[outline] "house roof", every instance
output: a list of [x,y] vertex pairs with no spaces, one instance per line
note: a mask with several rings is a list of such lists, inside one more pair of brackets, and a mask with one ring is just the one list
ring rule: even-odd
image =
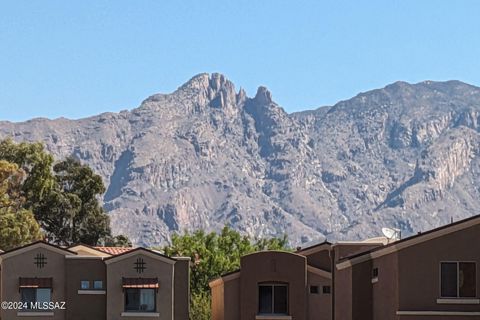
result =
[[326,240],[325,241],[311,245],[309,245],[306,247],[298,247],[300,248],[295,251],[297,253],[301,253],[308,250],[309,251],[313,249],[320,248],[326,246],[330,246],[333,244]]
[[134,248],[132,247],[113,247],[95,246],[97,247],[92,247],[95,249],[111,255],[117,255],[128,252],[134,250]]
[[169,264],[174,264],[177,260],[162,254],[156,251],[151,250],[141,247],[139,247],[134,249],[109,257],[104,260],[107,264],[122,260],[127,258],[133,255],[138,253],[142,253],[155,259],[157,259],[165,262]]
[[443,235],[462,230],[475,225],[480,224],[480,215],[477,215],[461,220],[424,232],[420,232],[415,235],[399,240],[383,246],[374,248],[366,251],[343,258],[337,264],[337,269],[343,269],[355,264],[359,263],[394,252],[407,247],[433,239],[437,238]]
[[232,280],[238,278],[240,275],[240,269],[239,269],[223,274],[220,276],[209,281],[209,287],[212,288],[219,285],[224,283],[224,282]]
[[4,252],[0,253],[0,260],[3,259],[16,255],[37,247],[43,247],[45,248],[61,254],[68,255],[76,255],[76,253],[67,249],[47,242],[42,240],[39,240],[26,245],[11,249]]

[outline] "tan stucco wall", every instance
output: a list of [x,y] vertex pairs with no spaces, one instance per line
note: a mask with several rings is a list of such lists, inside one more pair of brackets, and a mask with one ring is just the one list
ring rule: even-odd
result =
[[352,268],[345,268],[347,269],[337,270],[335,275],[334,286],[335,304],[334,302],[335,320],[351,320],[352,318]]
[[388,255],[377,258],[372,261],[372,268],[378,268],[378,282],[371,284],[372,289],[373,309],[373,320],[393,320],[397,319],[396,312],[398,308],[398,257],[397,253],[393,253]]
[[330,272],[331,270],[332,263],[331,262],[330,252],[327,247],[326,249],[318,252],[313,253],[307,256],[307,260],[308,264],[317,268]]
[[[2,266],[1,270],[2,274],[2,300],[7,301],[16,302],[20,301],[19,282],[19,277],[26,277],[53,278],[52,302],[67,302],[66,308],[68,308],[68,301],[66,300],[64,279],[65,275],[65,260],[64,255],[44,248],[34,248],[21,254],[2,259]],[[1,310],[1,319],[25,319],[25,317],[17,317],[17,311],[13,310]],[[38,268],[34,263],[34,258],[38,253],[42,253],[46,258],[47,264],[42,268]],[[54,310],[54,316],[48,319],[61,320],[65,319],[65,310]],[[45,319],[45,317],[28,317],[28,319]]]
[[307,313],[306,290],[306,266],[306,257],[291,253],[266,251],[245,256],[241,258],[240,297],[240,319],[245,320],[249,320],[254,319],[258,312],[258,284],[262,282],[284,282],[288,284],[289,300],[289,315],[296,320],[306,320]]
[[66,276],[67,286],[66,291],[67,299],[70,303],[67,312],[67,320],[80,320],[105,319],[106,313],[106,294],[97,295],[90,294],[86,295],[77,293],[81,288],[80,282],[83,280],[89,280],[92,287],[90,290],[93,290],[93,280],[102,280],[104,286],[103,290],[106,290],[106,270],[104,262],[100,259],[80,259],[66,259]]
[[190,291],[190,281],[189,276],[190,264],[190,260],[181,259],[175,262],[174,279],[174,316],[175,320],[189,320]]
[[480,226],[477,225],[463,230],[404,249],[398,252],[399,266],[399,288],[400,292],[399,305],[399,310],[431,310],[454,311],[480,311],[479,305],[439,304],[436,303],[437,298],[440,298],[440,261],[474,261],[477,263],[476,276],[477,298],[480,298],[480,245]]
[[[307,319],[312,320],[330,320],[332,312],[331,311],[332,308],[331,303],[331,297],[332,293],[328,294],[324,294],[322,288],[324,286],[331,286],[331,280],[310,272],[307,272],[307,284],[308,306],[308,315]],[[314,294],[310,293],[310,286],[319,286],[319,294]]]
[[224,287],[224,291],[225,295],[224,299],[225,307],[225,320],[240,320],[240,278],[236,278],[225,282]]
[[[121,315],[124,310],[124,296],[122,288],[122,277],[133,278],[143,277],[146,278],[158,278],[159,284],[159,289],[156,297],[157,311],[160,315],[159,320],[173,319],[173,289],[174,265],[151,257],[140,252],[122,260],[112,262],[107,265],[107,320],[115,320],[122,319]],[[134,263],[139,256],[143,258],[147,268],[143,273],[138,274],[134,268]],[[129,320],[140,320],[146,318],[128,317]]]
[[225,319],[224,310],[224,284],[220,284],[213,287],[211,287],[211,316],[212,320],[223,320]]

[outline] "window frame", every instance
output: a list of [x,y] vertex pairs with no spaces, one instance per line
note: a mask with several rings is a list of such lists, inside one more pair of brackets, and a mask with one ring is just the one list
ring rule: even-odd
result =
[[[462,261],[458,260],[452,261],[454,260],[449,260],[445,261],[440,261],[439,266],[439,297],[442,299],[476,299],[478,294],[477,283],[477,261],[462,260]],[[474,264],[475,268],[474,267],[475,273],[475,295],[472,297],[468,297],[460,296],[460,288],[459,284],[460,276],[460,264],[462,263],[470,263]],[[442,295],[442,264],[444,264],[445,263],[455,263],[456,265],[456,270],[457,274],[456,285],[457,293],[455,297],[447,297]]]
[[[262,282],[257,284],[257,315],[266,316],[282,316],[289,315],[290,310],[289,301],[290,303],[289,296],[290,298],[289,291],[289,285],[288,283],[280,282]],[[261,313],[260,310],[260,287],[271,287],[272,289],[272,296],[271,305],[272,313]],[[275,295],[274,290],[275,292],[275,287],[285,287],[286,289],[286,312],[284,313],[276,313],[275,310]]]
[[[123,299],[124,305],[123,312],[128,313],[156,313],[157,311],[157,290],[152,288],[125,288],[124,291],[124,295]],[[130,290],[134,290],[138,291],[139,296],[141,292],[141,290],[151,290],[153,293],[154,297],[153,302],[154,300],[154,309],[152,310],[139,310],[141,309],[135,310],[127,310],[127,306],[126,302],[127,296],[127,291]]]
[[[89,290],[91,289],[90,284],[91,281],[89,280],[80,280],[80,290]],[[83,287],[84,282],[85,283],[88,283],[88,287],[86,288]]]
[[[92,289],[95,290],[102,290],[104,289],[103,280],[93,280],[93,285]],[[101,283],[101,287],[99,288],[97,288],[95,284],[97,283]]]
[[310,292],[308,293],[313,294],[320,294],[320,289],[319,287],[321,286],[317,285],[310,285]]

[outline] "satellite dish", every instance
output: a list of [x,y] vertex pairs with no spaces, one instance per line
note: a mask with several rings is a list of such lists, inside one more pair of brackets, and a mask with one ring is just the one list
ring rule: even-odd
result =
[[401,236],[401,232],[399,229],[387,228],[382,228],[382,232],[387,239],[397,241],[395,240],[399,240]]

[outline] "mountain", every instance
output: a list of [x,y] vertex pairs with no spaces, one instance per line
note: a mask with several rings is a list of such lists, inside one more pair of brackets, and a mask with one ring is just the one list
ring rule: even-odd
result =
[[241,231],[256,236],[288,235],[293,244],[318,239],[358,239],[378,235],[382,226],[398,227],[406,234],[420,232],[479,212],[480,204],[480,88],[456,81],[440,82],[427,81],[416,84],[397,82],[380,89],[367,92],[333,106],[289,114],[273,101],[271,93],[262,86],[252,99],[221,74],[199,74],[171,94],[157,94],[148,98],[136,109],[100,115],[78,120],[58,119],[33,119],[22,123],[0,122],[0,137],[12,137],[18,141],[43,141],[47,149],[59,159],[72,154],[89,165],[102,176],[107,187],[104,197],[104,206],[111,216],[114,232],[127,234],[136,244],[153,245],[168,241],[172,233],[198,229],[217,230],[228,224]]

